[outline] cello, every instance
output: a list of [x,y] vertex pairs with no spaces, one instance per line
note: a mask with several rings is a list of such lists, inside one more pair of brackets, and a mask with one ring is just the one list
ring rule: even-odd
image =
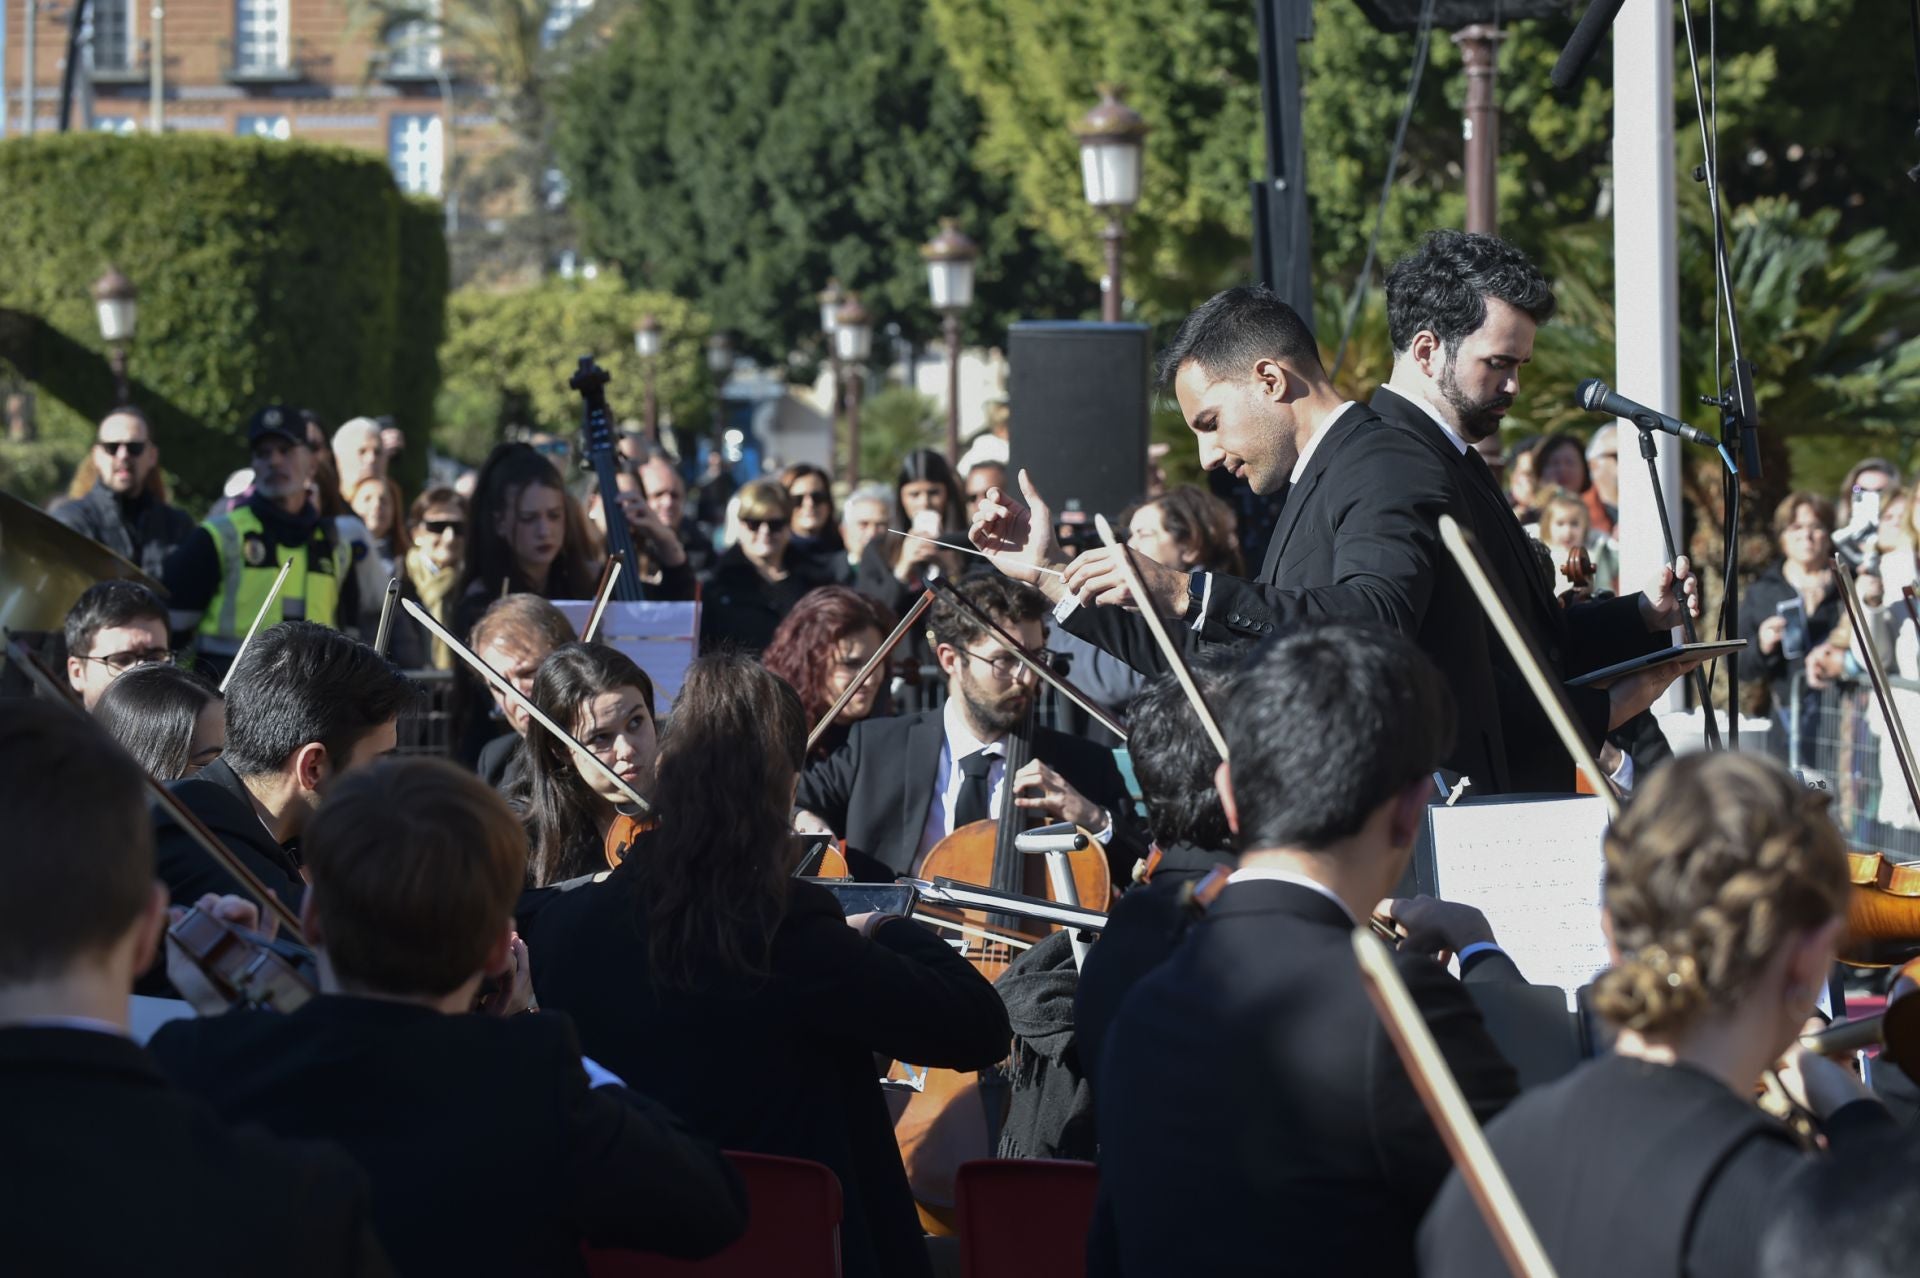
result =
[[582,356],[567,385],[583,398],[583,457],[594,473],[604,515],[608,556],[619,556],[630,571],[616,573],[612,598],[622,602],[640,602],[645,597],[637,567],[641,562],[635,551],[620,500],[611,413],[604,391],[610,375],[589,356]]

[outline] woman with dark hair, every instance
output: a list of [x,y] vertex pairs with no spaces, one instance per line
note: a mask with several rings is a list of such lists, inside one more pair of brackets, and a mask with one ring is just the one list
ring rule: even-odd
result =
[[[845,586],[820,587],[801,600],[782,622],[762,657],[765,667],[786,681],[799,694],[809,730],[845,690],[897,623],[884,606]],[[872,715],[881,705],[886,683],[885,671],[877,671],[848,702],[809,755],[809,762],[826,757],[845,740],[853,724]]]
[[808,463],[796,463],[779,472],[778,481],[787,492],[792,506],[791,522],[792,546],[795,552],[816,560],[819,567],[819,575],[838,584],[851,584],[851,572],[846,560],[846,547],[832,493],[831,476],[821,467]]
[[1238,577],[1245,576],[1233,510],[1223,500],[1194,485],[1181,485],[1136,507],[1126,521],[1128,545],[1158,563],[1186,571],[1205,571]]
[[809,590],[831,583],[827,569],[818,561],[797,551],[792,542],[793,507],[784,487],[771,480],[755,480],[742,487],[734,500],[734,523],[739,537],[717,560],[704,585],[701,621],[701,649],[708,652],[723,646],[755,654],[767,646],[782,620]]
[[[646,798],[652,787],[658,750],[652,681],[632,660],[618,650],[602,644],[573,642],[555,649],[541,664],[529,699],[604,764]],[[629,800],[571,746],[535,725],[530,729],[523,748],[524,767],[506,794],[527,825],[529,848],[528,873],[533,886],[539,887],[606,869],[606,835]]]
[[156,780],[172,781],[191,777],[222,755],[226,738],[223,699],[212,683],[193,671],[170,665],[155,664],[136,667],[115,678],[92,710],[98,724],[125,748]]
[[954,576],[962,570],[959,553],[944,551],[925,538],[948,538],[965,545],[966,508],[957,479],[940,453],[923,449],[907,454],[896,477],[895,510],[904,530],[914,532],[920,537],[904,537],[884,532],[876,536],[863,553],[856,584],[861,591],[887,606],[896,615],[904,615],[924,590],[928,569],[936,566],[943,575]]
[[550,461],[526,443],[497,445],[479,471],[469,520],[467,559],[459,593],[455,632],[463,636],[491,602],[508,593],[532,592],[548,599],[588,599],[596,586],[598,568],[584,516]]
[[[1834,507],[1822,496],[1805,490],[1791,493],[1774,510],[1773,529],[1781,557],[1740,594],[1739,635],[1749,645],[1737,655],[1737,675],[1743,683],[1764,683],[1770,693],[1772,725],[1767,744],[1771,753],[1798,766],[1825,767],[1831,760],[1816,760],[1812,746],[1819,744],[1830,754],[1832,743],[1821,743],[1814,729],[1844,655],[1830,640],[1843,618],[1840,590],[1832,568]],[[1803,757],[1790,760],[1794,732],[1793,707],[1798,700]]]
[[1577,495],[1583,495],[1592,484],[1585,454],[1585,445],[1577,436],[1564,432],[1556,432],[1540,440],[1531,450],[1532,489],[1529,496],[1529,510],[1523,517],[1523,522],[1534,523],[1547,496],[1557,489]]
[[843,1272],[850,1278],[925,1278],[932,1271],[874,1064],[875,1053],[948,1068],[977,1070],[1004,1058],[1010,1038],[1006,1011],[993,987],[933,933],[906,918],[882,914],[844,915],[827,889],[794,877],[788,825],[808,728],[798,695],[749,657],[727,653],[700,658],[690,669],[664,741],[655,791],[662,821],[604,882],[524,898],[519,915],[541,1002],[572,1017],[586,1053],[724,1148],[816,1160],[835,1171],[844,1193]]

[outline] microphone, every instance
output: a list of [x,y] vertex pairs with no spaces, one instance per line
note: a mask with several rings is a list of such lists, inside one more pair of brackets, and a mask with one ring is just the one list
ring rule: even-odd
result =
[[1591,0],[1550,74],[1550,81],[1556,91],[1564,92],[1580,79],[1626,0]]
[[1578,385],[1575,402],[1587,410],[1630,420],[1641,428],[1661,431],[1678,437],[1686,441],[1719,449],[1719,442],[1707,434],[1684,423],[1621,396],[1599,379],[1587,379]]

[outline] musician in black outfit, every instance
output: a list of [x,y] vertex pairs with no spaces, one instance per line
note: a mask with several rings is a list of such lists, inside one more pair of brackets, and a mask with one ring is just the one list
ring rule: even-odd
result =
[[[1361,985],[1351,935],[1404,873],[1454,721],[1451,697],[1433,664],[1405,639],[1375,628],[1326,625],[1285,637],[1255,657],[1222,709],[1232,763],[1217,770],[1221,802],[1242,850],[1239,869],[1171,956],[1135,986],[1107,1034],[1098,1076],[1099,1204],[1090,1241],[1089,1273],[1133,1275],[1264,1273],[1410,1275],[1415,1227],[1449,1167],[1448,1156]],[[1432,957],[1401,951],[1396,964],[1477,1116],[1488,1119],[1516,1094],[1515,1074],[1491,1042],[1466,991]]]
[[[1490,1125],[1487,1135],[1556,1270],[1567,1278],[1619,1274],[1705,1278],[1754,1274],[1764,1226],[1794,1200],[1796,1176],[1809,1162],[1785,1128],[1754,1105],[1755,1081],[1786,1054],[1781,1076],[1793,1097],[1817,1116],[1836,1151],[1893,1128],[1886,1110],[1848,1069],[1800,1050],[1796,1042],[1826,981],[1845,926],[1848,880],[1845,843],[1824,812],[1825,799],[1758,754],[1711,753],[1680,758],[1642,785],[1606,840],[1605,918],[1615,962],[1594,987],[1594,1005],[1620,1030],[1612,1053],[1526,1095]],[[1420,1233],[1421,1274],[1442,1278],[1498,1272],[1500,1255],[1457,1174],[1439,1195]]]
[[[339,776],[391,752],[397,744],[397,717],[417,695],[409,682],[371,648],[335,630],[295,620],[259,632],[232,673],[225,704],[227,740],[224,754],[192,778],[174,783],[171,790],[290,908],[298,909],[305,891],[299,842],[306,826]],[[157,810],[157,862],[175,904],[191,905],[205,893],[251,895],[162,810]]]
[[[723,1248],[746,1228],[744,1190],[720,1151],[583,1057],[573,1027],[563,1015],[521,1014],[532,994],[525,948],[512,933],[512,913],[525,877],[526,841],[506,802],[477,778],[439,760],[389,760],[343,781],[312,823],[306,845],[313,884],[302,911],[303,929],[319,955],[320,994],[289,1014],[202,1006],[202,1018],[169,1022],[151,1042],[167,1074],[232,1120],[257,1122],[284,1136],[333,1140],[349,1152],[372,1180],[374,1225],[399,1271],[410,1275],[584,1274],[581,1243],[699,1258]],[[484,976],[511,983],[480,1013],[470,1012]],[[191,996],[197,987],[192,970],[175,960],[172,979]]]
[[[1076,822],[1105,847],[1114,882],[1124,884],[1146,845],[1111,751],[1050,729],[1033,729],[1030,760],[1011,779],[1006,776],[1011,736],[1026,724],[1038,680],[991,632],[953,605],[941,600],[929,612],[929,631],[936,659],[947,678],[949,694],[943,709],[856,723],[839,751],[808,768],[798,788],[798,829],[844,836],[850,865],[857,877],[885,880],[915,871],[923,857],[942,837],[973,821],[998,817],[1007,798],[1036,818]],[[982,574],[962,580],[955,589],[1022,644],[1028,655],[1044,660],[1046,600],[1037,590],[999,575]]]
[[[1285,492],[1284,505],[1257,579],[1177,570],[1132,556],[1155,604],[1188,654],[1221,644],[1243,648],[1304,621],[1343,621],[1387,626],[1413,639],[1444,671],[1463,717],[1446,765],[1473,778],[1474,793],[1572,789],[1574,775],[1561,747],[1532,730],[1540,712],[1521,686],[1505,691],[1496,673],[1509,663],[1477,600],[1439,541],[1438,520],[1444,513],[1498,546],[1520,530],[1486,525],[1459,459],[1432,423],[1342,399],[1323,369],[1313,335],[1293,310],[1265,288],[1239,287],[1218,294],[1188,316],[1160,361],[1162,382],[1170,385],[1197,440],[1203,468],[1228,470],[1261,494]],[[1143,671],[1160,672],[1166,666],[1107,548],[1088,550],[1068,563],[1052,537],[1052,511],[1023,474],[1019,496],[996,489],[981,503],[969,537],[1006,572],[1037,585],[1056,603],[1055,622]],[[1548,656],[1565,678],[1658,646],[1680,615],[1670,579],[1651,599],[1636,596],[1604,613],[1608,624],[1582,631],[1592,642],[1554,641],[1561,620],[1522,614],[1548,633]],[[1616,681],[1607,692],[1587,694],[1581,714],[1593,742],[1643,709],[1676,677],[1673,666]],[[1521,299],[1532,311],[1481,293],[1497,286],[1472,278],[1456,281],[1469,303],[1511,318],[1517,334],[1505,376],[1530,354],[1534,324],[1552,312],[1551,294],[1535,272],[1538,288]],[[1507,584],[1517,599],[1535,588],[1530,581]],[[1034,570],[1045,563],[1063,569],[1063,578]],[[1444,341],[1457,345],[1461,334],[1447,328]]]
[[915,1278],[931,1271],[878,1075],[875,1054],[966,1071],[989,1067],[1008,1051],[1008,1016],[992,986],[942,940],[910,919],[874,914],[845,917],[827,890],[794,878],[787,824],[807,731],[797,695],[777,677],[738,653],[704,657],[691,668],[666,730],[654,792],[664,819],[604,881],[530,893],[519,910],[542,1003],[571,1015],[592,1057],[682,1114],[693,1127],[726,1148],[816,1160],[836,1172],[844,1194],[843,1261],[848,1278]]
[[9,826],[0,844],[0,1125],[10,1166],[0,1211],[6,1270],[22,1274],[229,1274],[269,1272],[303,1276],[372,1276],[392,1273],[373,1236],[365,1179],[337,1149],[273,1141],[256,1129],[228,1129],[204,1103],[169,1086],[150,1055],[129,1037],[129,994],[135,975],[150,963],[167,921],[165,889],[155,881],[151,831],[140,768],[98,727],[65,707],[17,699],[0,716],[0,804]]

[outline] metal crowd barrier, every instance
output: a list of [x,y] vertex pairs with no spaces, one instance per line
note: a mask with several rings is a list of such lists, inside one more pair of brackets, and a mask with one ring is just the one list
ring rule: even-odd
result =
[[[1920,821],[1892,750],[1886,746],[1881,718],[1870,686],[1863,677],[1817,689],[1809,687],[1803,670],[1794,671],[1785,723],[1773,740],[1786,739],[1786,762],[1810,784],[1824,788],[1832,798],[1830,813],[1855,850],[1876,850],[1920,858]],[[1894,706],[1904,725],[1920,724],[1920,681],[1890,676]]]

